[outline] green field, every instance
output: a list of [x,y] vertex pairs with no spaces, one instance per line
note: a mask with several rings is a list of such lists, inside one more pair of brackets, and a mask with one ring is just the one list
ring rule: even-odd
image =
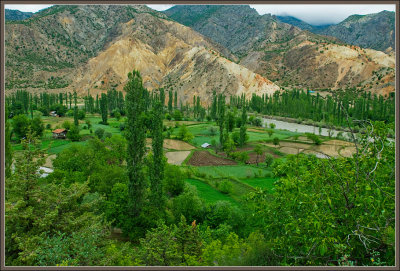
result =
[[271,193],[273,192],[274,184],[274,182],[278,179],[276,178],[253,178],[249,179],[244,179],[240,180],[240,181],[249,185],[255,188],[258,187],[266,190]]
[[235,177],[241,179],[245,178],[264,177],[265,175],[270,173],[270,171],[262,168],[258,168],[254,166],[243,165],[231,166],[204,166],[196,167],[201,174],[206,174],[206,175],[214,178],[229,177]]
[[225,200],[223,201],[228,201],[233,204],[237,205],[238,203],[232,198],[228,195],[222,193],[218,191],[211,186],[201,181],[193,179],[186,179],[186,182],[196,187],[199,195],[205,202],[210,203],[216,203],[214,202]]

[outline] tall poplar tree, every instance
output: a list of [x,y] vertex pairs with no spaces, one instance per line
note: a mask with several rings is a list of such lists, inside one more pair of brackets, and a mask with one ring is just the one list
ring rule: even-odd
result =
[[78,116],[77,98],[77,94],[75,90],[74,92],[74,125],[77,126],[79,125]]
[[224,143],[224,131],[225,113],[225,97],[221,94],[219,95],[218,104],[218,120],[217,122],[219,126],[220,135],[219,136],[221,147],[223,147]]
[[162,106],[160,101],[156,101],[153,108],[152,117],[152,141],[153,159],[150,170],[150,192],[151,190],[150,202],[156,209],[160,211],[164,204],[164,200],[162,190],[162,182],[164,178],[164,170],[165,164],[163,152],[163,113]]
[[129,212],[131,219],[130,231],[135,237],[144,234],[145,229],[139,225],[144,218],[142,212],[145,202],[145,195],[146,185],[145,176],[143,170],[144,163],[143,159],[145,154],[145,146],[146,130],[144,120],[145,109],[144,100],[144,94],[145,90],[142,84],[142,78],[139,71],[133,70],[133,72],[128,74],[128,81],[125,86],[124,89],[126,96],[127,123],[125,136],[127,140],[127,167],[129,182],[129,197],[128,201],[129,208]]
[[169,96],[168,105],[168,109],[171,115],[173,103],[173,94],[172,90],[169,90]]
[[8,120],[8,111],[6,107],[5,122],[5,175],[6,177],[10,177],[11,175],[11,168],[13,157],[11,144],[10,139],[11,139],[10,130],[10,123]]
[[108,125],[107,124],[108,108],[107,95],[108,94],[102,93],[101,95],[100,104],[100,109],[102,118],[102,122],[104,125]]
[[246,106],[243,106],[242,112],[241,123],[240,130],[239,145],[242,146],[245,144],[246,140],[246,125],[247,119]]

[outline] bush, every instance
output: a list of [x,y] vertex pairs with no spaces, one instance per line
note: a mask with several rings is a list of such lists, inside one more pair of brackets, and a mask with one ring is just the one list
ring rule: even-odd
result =
[[219,182],[218,188],[221,193],[228,194],[232,192],[232,183],[227,180],[223,180],[220,184]]
[[280,140],[278,139],[280,138],[276,137],[273,139],[273,144],[275,145],[279,145]]
[[95,130],[95,135],[100,139],[102,139],[105,131],[103,128],[99,128]]
[[85,122],[87,126],[88,130],[89,129],[92,127],[91,122],[90,120],[86,120],[86,122]]
[[49,122],[46,126],[46,130],[47,129],[51,130],[51,124]]
[[183,120],[182,119],[182,115],[181,111],[177,110],[175,110],[173,114],[174,120],[179,121]]
[[66,120],[66,121],[63,122],[62,127],[67,130],[70,130],[71,126],[71,122],[70,122]]
[[202,200],[199,198],[196,187],[191,185],[185,184],[185,188],[183,193],[173,199],[172,204],[172,213],[177,221],[183,214],[189,221],[197,220],[197,222],[200,222],[204,212],[204,206]]
[[80,133],[79,135],[80,130],[79,132],[79,127],[74,125],[73,124],[67,134],[67,138],[68,138],[72,141],[79,141],[81,137]]
[[259,127],[263,126],[262,125],[262,120],[261,119],[257,117],[258,118],[254,118],[252,122],[253,125]]
[[184,181],[185,176],[180,167],[173,165],[166,164],[164,177],[163,184],[165,192],[170,196],[173,197],[180,195],[183,191],[185,182]]
[[312,141],[315,143],[313,144],[320,145],[322,143],[321,139],[316,135],[315,134],[307,133],[306,134],[307,138]]
[[272,155],[267,153],[265,157],[265,159],[266,167],[267,167],[271,166],[274,160],[273,156]]
[[104,139],[109,138],[113,137],[112,136],[112,133],[110,132],[105,132],[104,135]]
[[215,136],[217,134],[217,130],[214,126],[210,126],[208,130],[209,130],[210,134],[210,135]]
[[79,120],[83,120],[85,117],[85,111],[83,110],[79,110],[78,113],[78,118]]
[[121,114],[119,109],[114,109],[112,113],[113,118],[114,117],[119,121],[121,117]]

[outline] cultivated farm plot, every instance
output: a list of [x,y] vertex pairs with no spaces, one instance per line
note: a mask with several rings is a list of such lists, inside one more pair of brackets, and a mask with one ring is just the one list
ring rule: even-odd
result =
[[[163,146],[164,149],[174,150],[181,151],[186,151],[191,150],[197,148],[185,142],[180,140],[170,139],[164,139]],[[146,146],[150,148],[151,148],[152,140],[151,138],[146,138]]]
[[281,152],[287,154],[299,154],[297,153],[313,154],[321,158],[327,158],[327,156],[336,157],[342,156],[345,157],[349,157],[355,153],[355,149],[352,143],[340,140],[329,140],[324,142],[320,145],[309,144],[301,143],[280,141],[279,145],[274,145],[270,143],[264,143],[263,145],[270,147],[276,148]]
[[220,157],[213,155],[207,151],[195,151],[192,156],[187,163],[188,165],[199,166],[215,166],[230,165],[234,165],[238,164],[234,161]]
[[164,142],[163,147],[167,149],[180,150],[190,150],[195,149],[195,147],[183,141],[171,139],[164,139]]
[[182,163],[187,157],[190,153],[190,151],[176,151],[172,152],[166,152],[165,155],[169,164],[177,165],[181,165]]

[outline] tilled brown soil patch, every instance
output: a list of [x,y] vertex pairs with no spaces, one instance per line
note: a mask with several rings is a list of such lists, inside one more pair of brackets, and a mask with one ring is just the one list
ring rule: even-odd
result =
[[231,160],[220,157],[215,156],[211,154],[207,151],[195,151],[192,156],[187,163],[187,164],[195,166],[211,166],[230,165],[236,165],[237,163]]

